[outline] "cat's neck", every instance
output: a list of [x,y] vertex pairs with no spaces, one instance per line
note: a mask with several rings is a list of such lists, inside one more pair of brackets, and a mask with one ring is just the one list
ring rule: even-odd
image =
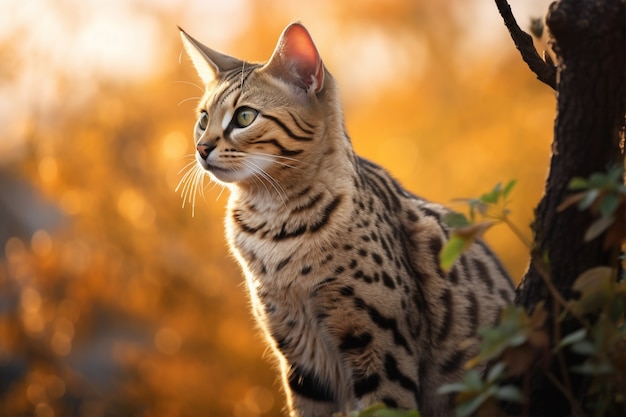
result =
[[[357,174],[356,157],[348,139],[342,131],[340,133],[328,131],[327,135],[337,135],[331,140],[335,143],[344,142],[331,148],[317,160],[303,163],[301,168],[292,168],[291,174],[275,181],[264,177],[257,177],[255,181],[244,184],[234,184],[230,186],[230,206],[242,208],[255,207],[256,211],[272,216],[282,213],[289,213],[292,209],[292,203],[300,199],[303,194],[313,192],[323,192],[335,196],[340,194],[350,198],[354,190],[354,180]],[[324,138],[325,142],[331,138]]]

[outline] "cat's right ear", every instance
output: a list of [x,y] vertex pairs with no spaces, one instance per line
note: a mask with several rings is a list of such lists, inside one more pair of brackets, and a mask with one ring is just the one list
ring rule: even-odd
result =
[[220,73],[237,68],[243,67],[243,62],[237,59],[213,50],[198,41],[186,33],[182,28],[178,27],[180,31],[182,40],[184,47],[201,79],[206,84],[208,84],[218,77]]
[[301,88],[307,92],[317,93],[322,90],[324,83],[324,67],[319,54],[307,29],[301,23],[293,23],[285,28],[277,44],[273,54],[270,60],[266,65],[268,71],[278,77]]

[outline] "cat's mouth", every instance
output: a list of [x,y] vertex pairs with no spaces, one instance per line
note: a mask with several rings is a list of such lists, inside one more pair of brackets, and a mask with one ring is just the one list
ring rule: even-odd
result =
[[233,172],[234,170],[230,168],[226,168],[220,167],[216,165],[208,163],[204,163],[206,164],[203,164],[203,168],[207,171],[212,172]]
[[232,183],[239,182],[250,176],[245,167],[232,167],[218,165],[199,158],[198,164],[209,174],[212,179],[222,183]]
[[210,163],[205,160],[200,160],[199,164],[212,178],[221,182],[234,182],[233,177],[237,177],[236,173],[236,169],[225,167],[220,166]]
[[229,160],[226,165],[218,164],[209,160],[197,158],[199,164],[211,177],[219,182],[228,183],[242,182],[246,180],[263,180],[275,181],[267,171],[267,169],[272,163],[264,158],[256,158],[252,157],[244,160],[240,159],[239,161]]
[[210,172],[221,172],[232,171],[232,169],[227,168],[219,166],[214,163],[208,161],[209,157],[205,158],[198,153],[196,153],[196,160],[199,165],[206,171]]

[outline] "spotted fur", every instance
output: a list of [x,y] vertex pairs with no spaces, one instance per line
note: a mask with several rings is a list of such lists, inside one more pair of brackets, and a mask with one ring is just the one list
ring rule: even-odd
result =
[[438,386],[460,379],[464,363],[477,352],[475,333],[478,327],[494,324],[502,307],[512,300],[513,285],[495,256],[483,242],[475,243],[446,274],[438,264],[438,255],[450,232],[441,220],[449,209],[408,193],[385,169],[356,155],[345,129],[335,81],[325,68],[305,27],[296,23],[286,27],[268,64],[250,64],[214,51],[182,32],[184,45],[206,86],[196,127],[197,167],[231,190],[225,223],[228,241],[245,274],[255,316],[280,362],[290,417],[330,416],[334,412],[360,409],[377,402],[404,409],[419,408],[424,416],[447,416],[452,414],[451,397],[437,394]]

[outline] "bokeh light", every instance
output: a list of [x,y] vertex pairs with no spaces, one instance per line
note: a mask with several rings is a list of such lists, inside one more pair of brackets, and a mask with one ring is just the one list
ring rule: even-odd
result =
[[[300,19],[311,31],[326,65],[340,84],[348,131],[358,153],[387,167],[411,192],[448,204],[455,198],[475,196],[513,178],[518,180],[511,207],[513,221],[526,232],[545,180],[554,113],[554,96],[522,63],[492,2],[479,0],[450,1],[398,0],[335,1],[169,0],[54,0],[22,1],[0,0],[0,416],[74,417],[187,416],[279,417],[284,407],[277,368],[252,318],[240,270],[226,247],[222,221],[228,194],[206,178],[192,206],[175,191],[193,159],[192,129],[202,88],[190,63],[183,55],[176,24],[215,49],[252,61],[267,60],[284,25]],[[527,264],[527,251],[505,227],[491,230],[486,237],[517,279]],[[546,12],[549,0],[512,0],[511,4],[522,26]]]

